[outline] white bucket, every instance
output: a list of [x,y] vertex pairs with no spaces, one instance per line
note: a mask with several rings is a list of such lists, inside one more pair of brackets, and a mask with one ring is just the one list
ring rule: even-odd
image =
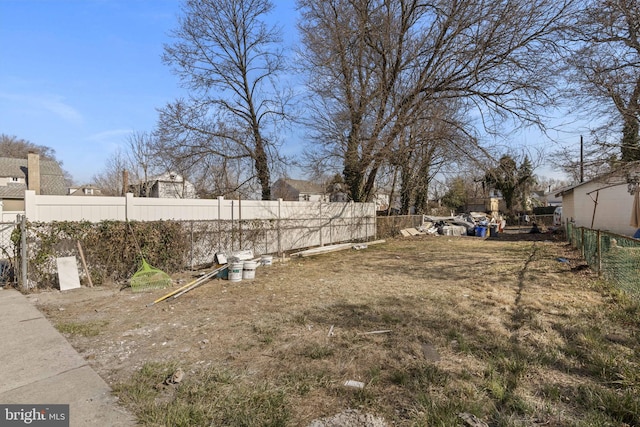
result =
[[242,280],[243,276],[243,262],[239,262],[237,263],[233,263],[229,265],[228,270],[228,280],[232,282],[238,282]]
[[242,279],[247,280],[253,280],[255,277],[255,273],[257,265],[257,262],[253,261],[244,261],[243,266],[242,275]]
[[261,258],[261,265],[264,266],[271,266],[273,262],[273,257],[270,255],[262,255]]

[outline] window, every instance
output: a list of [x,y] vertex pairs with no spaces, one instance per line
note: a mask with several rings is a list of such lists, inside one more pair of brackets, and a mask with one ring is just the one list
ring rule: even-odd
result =
[[11,182],[19,182],[19,178],[17,177],[11,177]]
[[84,190],[83,190],[85,195],[93,195],[93,189],[91,188],[84,188]]

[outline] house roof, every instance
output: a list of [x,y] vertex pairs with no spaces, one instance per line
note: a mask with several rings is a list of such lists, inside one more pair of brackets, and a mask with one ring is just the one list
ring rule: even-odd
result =
[[82,186],[70,188],[69,191],[69,195],[72,196],[86,196],[89,194],[85,194],[85,190],[93,190],[92,194],[90,195],[99,195],[101,191],[99,188],[93,185],[82,185]]
[[26,184],[22,183],[8,183],[7,186],[0,186],[0,199],[24,199],[24,192],[27,188]]
[[[40,165],[40,184],[41,194],[50,195],[66,195],[66,189],[64,173],[57,162],[50,160],[45,160],[41,159],[39,163]],[[28,181],[28,163],[27,159],[0,157],[0,176],[22,178]],[[0,197],[9,198],[24,198],[24,191],[27,190],[27,185],[23,183],[10,183],[5,187],[0,187]]]
[[631,174],[636,175],[640,174],[640,161],[634,161],[622,165],[611,171],[598,176],[593,179],[555,190],[554,195],[558,197],[570,192],[579,187],[592,183],[601,183],[604,185],[620,185],[626,177]]
[[282,178],[277,181],[284,182],[295,189],[301,193],[316,194],[323,194],[326,192],[323,185],[304,180],[286,179]]

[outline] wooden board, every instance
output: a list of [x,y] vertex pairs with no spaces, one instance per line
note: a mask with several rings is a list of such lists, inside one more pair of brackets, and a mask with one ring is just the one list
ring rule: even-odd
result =
[[352,247],[352,243],[346,243],[342,244],[339,244],[319,247],[291,254],[290,256],[293,257],[297,256],[302,257],[310,256],[325,253],[343,250],[348,249]]
[[60,291],[79,288],[81,287],[79,277],[77,262],[75,255],[70,257],[60,257],[56,258]]

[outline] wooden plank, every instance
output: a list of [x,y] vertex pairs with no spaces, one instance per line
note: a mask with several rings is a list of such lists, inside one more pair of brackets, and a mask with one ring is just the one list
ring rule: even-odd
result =
[[88,269],[83,250],[80,241],[77,241],[77,246],[81,259],[83,267],[88,279],[89,287],[93,287],[93,285],[90,273]]
[[343,244],[339,244],[320,247],[310,249],[295,253],[290,255],[292,257],[304,257],[316,255],[331,252],[339,251],[351,248],[354,245],[350,243],[345,243]]
[[401,229],[400,231],[403,236],[406,237],[410,237],[411,235],[411,233],[405,229]]

